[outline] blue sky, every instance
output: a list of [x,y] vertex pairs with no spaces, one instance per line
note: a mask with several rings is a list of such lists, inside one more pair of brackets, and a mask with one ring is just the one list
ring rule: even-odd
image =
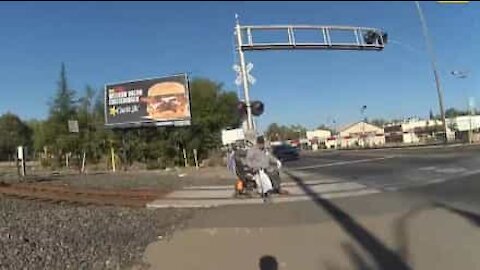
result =
[[[264,101],[267,111],[257,121],[262,128],[274,121],[284,124],[302,124],[312,129],[322,123],[331,124],[333,118],[340,124],[359,120],[361,105],[368,105],[366,115],[371,118],[376,117],[394,118],[414,116],[427,117],[430,109],[438,111],[436,91],[414,2],[361,2],[155,2],[55,2],[47,3],[23,2],[0,3],[0,62],[0,76],[1,86],[0,113],[10,111],[26,119],[47,117],[48,103],[55,91],[61,62],[65,62],[71,87],[81,93],[88,84],[100,89],[106,83],[187,72],[194,77],[204,76],[224,83],[226,88],[236,91],[235,76],[232,66],[235,60],[233,49],[234,14],[239,13],[242,24],[310,24],[370,26],[385,29],[391,41],[383,52],[305,51],[247,52],[246,59],[254,64],[253,74],[258,81],[251,89],[252,98]],[[480,96],[478,92],[480,56],[478,49],[480,42],[480,4],[452,5],[431,3],[422,3],[434,44],[441,75],[446,107],[466,107],[466,95],[474,96],[480,106]],[[470,76],[463,80],[453,78],[449,73],[454,69],[470,70]]]

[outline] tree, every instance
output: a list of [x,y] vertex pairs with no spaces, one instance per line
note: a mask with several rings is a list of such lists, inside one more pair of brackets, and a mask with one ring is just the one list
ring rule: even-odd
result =
[[454,108],[448,108],[445,112],[445,117],[448,118],[453,118],[459,116],[468,115],[468,112],[466,111],[458,110]]
[[224,89],[222,84],[203,78],[197,78],[192,80],[190,85],[191,93],[191,100],[192,124],[189,128],[177,130],[182,135],[177,137],[178,143],[180,138],[189,150],[198,149],[199,156],[206,157],[209,150],[218,148],[221,144],[221,130],[227,128],[235,128],[241,125],[240,118],[236,110],[236,106],[238,102],[238,98],[236,93]]
[[276,123],[271,123],[267,128],[266,132],[265,133],[267,138],[271,141],[277,141],[282,140],[282,131],[280,126]]
[[0,117],[0,160],[4,160],[11,159],[15,155],[17,146],[24,146],[31,147],[31,139],[32,131],[27,124],[26,124],[17,116],[11,113],[6,113]]
[[378,119],[373,119],[366,123],[369,123],[376,126],[381,127],[382,127],[389,122],[388,121],[388,120],[380,118],[376,118]]
[[66,69],[64,63],[62,63],[61,68],[59,81],[57,83],[57,90],[54,98],[51,104],[50,109],[50,119],[58,123],[65,123],[69,120],[75,115],[76,108],[75,99],[75,92],[69,88],[66,73]]
[[430,120],[434,120],[435,118],[435,117],[432,110],[430,108],[429,114],[429,118]]
[[35,152],[42,152],[44,147],[47,143],[45,142],[47,141],[46,136],[46,121],[36,120],[30,120],[27,124],[31,130],[32,132],[32,150]]
[[279,125],[277,123],[273,123],[268,126],[266,131],[266,135],[271,141],[299,139],[301,138],[305,138],[307,129],[304,127],[300,125],[293,125],[289,126]]
[[326,126],[328,125],[322,124],[318,126],[317,129],[326,130],[328,130],[332,132],[332,134],[335,130],[330,127]]
[[62,62],[59,79],[57,83],[57,91],[50,105],[49,116],[47,121],[45,124],[45,142],[47,147],[53,150],[57,159],[57,162],[60,162],[64,154],[70,152],[79,152],[79,138],[74,134],[70,134],[68,130],[68,120],[72,120],[76,119],[76,115],[77,110],[75,96],[75,92],[69,88],[66,73],[65,65]]

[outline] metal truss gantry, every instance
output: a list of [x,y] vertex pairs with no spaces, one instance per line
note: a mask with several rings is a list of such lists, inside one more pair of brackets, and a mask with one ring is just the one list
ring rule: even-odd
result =
[[[240,67],[238,70],[238,75],[243,86],[245,102],[247,109],[247,130],[250,136],[255,135],[249,92],[249,76],[245,59],[244,52],[249,51],[280,50],[340,50],[373,51],[382,51],[387,41],[387,34],[380,29],[364,27],[350,26],[328,26],[306,25],[268,25],[260,26],[256,25],[244,26],[240,25],[237,14],[235,27],[236,43],[236,49],[239,55]],[[263,42],[259,37],[260,32],[267,35],[276,33],[274,41]],[[310,36],[304,40],[299,37],[301,32]]]

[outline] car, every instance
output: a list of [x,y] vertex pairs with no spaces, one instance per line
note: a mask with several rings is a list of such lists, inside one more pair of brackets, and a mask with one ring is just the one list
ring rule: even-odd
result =
[[283,145],[278,145],[272,146],[272,153],[275,157],[281,161],[298,160],[299,158],[299,150],[296,148],[292,146],[285,144],[281,144]]

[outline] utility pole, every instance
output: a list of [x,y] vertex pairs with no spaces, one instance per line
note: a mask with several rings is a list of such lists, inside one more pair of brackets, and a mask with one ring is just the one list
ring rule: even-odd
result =
[[[468,96],[467,90],[465,90],[465,94],[467,101],[467,109],[469,117],[469,125],[468,136],[468,140],[471,145],[472,142],[472,124],[471,117],[473,114],[473,109],[470,100]],[[466,79],[468,76],[468,72],[455,70],[450,73],[456,78],[459,79]]]
[[440,112],[443,123],[443,129],[445,137],[444,138],[444,143],[447,143],[448,139],[447,132],[447,128],[444,108],[443,101],[443,95],[441,87],[439,74],[437,70],[437,65],[432,43],[430,39],[428,29],[425,18],[420,5],[418,1],[415,1],[416,6],[422,27],[422,31],[427,47],[428,52],[430,56],[431,66],[433,71],[436,87]]
[[365,123],[366,125],[365,111],[367,108],[366,104],[365,106],[364,104],[361,109],[362,119],[361,123],[363,123],[362,126],[362,136],[363,146],[364,148],[366,143],[365,136]]

